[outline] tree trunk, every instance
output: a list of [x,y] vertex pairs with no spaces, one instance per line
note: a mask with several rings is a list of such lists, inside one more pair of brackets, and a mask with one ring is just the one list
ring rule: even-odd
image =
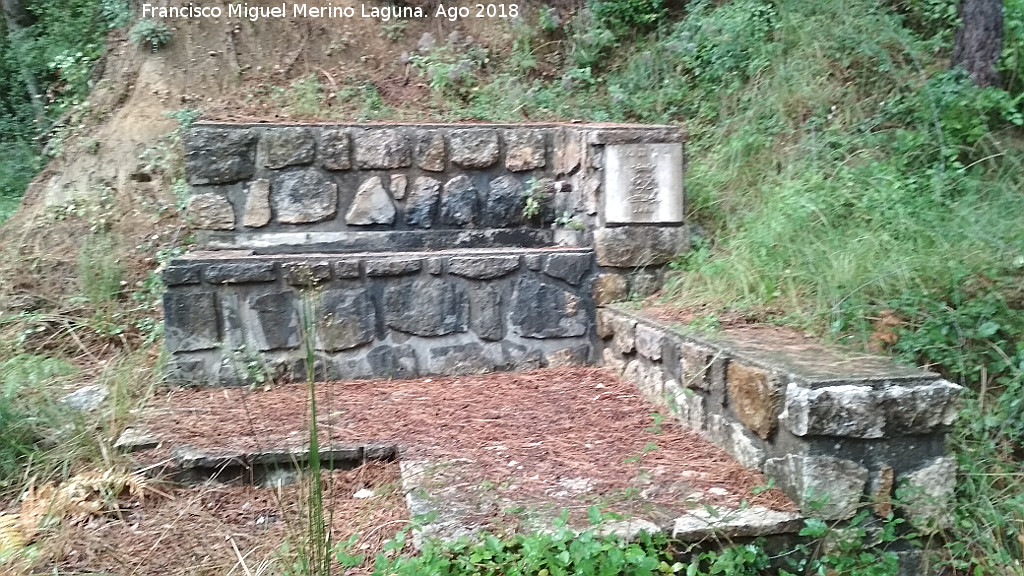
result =
[[980,87],[997,86],[1001,83],[996,64],[1001,53],[1003,36],[1003,0],[962,0],[959,9],[962,24],[956,34],[952,62],[952,66],[961,66],[968,72],[974,83]]
[[22,0],[0,0],[0,5],[4,14],[10,45],[21,68],[21,75],[25,84],[26,91],[37,113],[37,118],[42,116],[45,110],[45,105],[37,84],[31,73],[25,65],[17,45],[18,40],[17,33],[34,23],[32,16],[28,13]]

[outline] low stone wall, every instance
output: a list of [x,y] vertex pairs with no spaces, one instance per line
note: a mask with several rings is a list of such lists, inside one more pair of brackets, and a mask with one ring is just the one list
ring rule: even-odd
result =
[[[185,169],[192,192],[188,213],[200,233],[199,244],[209,249],[253,249],[260,253],[369,250],[382,248],[382,239],[390,249],[411,250],[505,246],[538,247],[553,244],[594,246],[600,265],[623,268],[664,264],[689,247],[684,225],[683,133],[675,127],[624,125],[494,125],[312,124],[308,125],[198,124],[185,137]],[[523,217],[527,197],[540,201],[536,216]]]
[[162,274],[167,287],[164,297],[165,344],[170,356],[168,371],[171,380],[192,384],[247,384],[271,378],[306,378],[306,338],[312,335],[317,379],[366,378],[408,378],[431,374],[446,375],[594,363],[594,308],[590,287],[595,269],[593,251],[581,249],[544,249],[452,251],[429,253],[384,253],[269,255],[225,251],[197,252],[171,262]]
[[847,356],[820,346],[771,338],[771,334],[700,336],[677,330],[624,309],[609,307],[596,311],[603,361],[636,383],[651,401],[664,405],[679,421],[704,435],[749,467],[761,469],[809,515],[835,520],[850,518],[867,501],[881,517],[891,512],[894,490],[902,486],[903,511],[923,529],[943,524],[955,481],[956,465],[945,448],[946,432],[957,416],[959,387],[930,373],[897,365],[884,358],[866,355]]

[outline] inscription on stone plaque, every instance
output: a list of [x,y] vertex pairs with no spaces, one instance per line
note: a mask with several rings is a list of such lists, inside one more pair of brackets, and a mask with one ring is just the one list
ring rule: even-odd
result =
[[610,145],[606,147],[605,172],[605,222],[611,224],[650,223],[682,223],[684,210],[682,144],[638,144]]

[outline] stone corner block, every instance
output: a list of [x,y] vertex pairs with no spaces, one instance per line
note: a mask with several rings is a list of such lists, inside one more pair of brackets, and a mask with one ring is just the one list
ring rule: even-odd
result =
[[953,457],[943,456],[935,459],[925,466],[913,472],[903,475],[901,485],[897,491],[898,498],[902,503],[901,507],[915,528],[927,534],[935,533],[950,527],[952,520],[952,512],[954,492],[956,481],[957,465]]
[[804,514],[828,520],[845,520],[854,516],[864,496],[869,474],[868,470],[857,462],[826,456],[804,456],[791,454],[784,457],[766,460],[763,474],[778,481],[780,487],[801,509]]
[[869,386],[861,385],[841,385],[818,388],[808,388],[792,383],[787,388],[784,410],[779,419],[796,436],[821,435],[874,439],[884,437],[885,415],[879,408],[878,401],[880,393]]
[[685,227],[623,226],[611,228],[600,228],[594,231],[594,242],[598,265],[605,266],[627,268],[668,263],[679,254],[688,250],[689,244],[688,234]]
[[784,398],[784,389],[778,379],[766,370],[745,366],[733,361],[728,364],[726,372],[726,388],[730,405],[739,420],[762,439],[767,439],[775,429]]

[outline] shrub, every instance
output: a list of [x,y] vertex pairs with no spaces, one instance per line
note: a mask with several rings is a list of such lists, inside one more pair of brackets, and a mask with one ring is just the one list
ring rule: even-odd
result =
[[147,20],[141,20],[129,31],[129,37],[131,41],[140,46],[148,44],[154,52],[165,46],[171,40],[172,34],[170,28],[164,23],[159,21],[146,19]]

